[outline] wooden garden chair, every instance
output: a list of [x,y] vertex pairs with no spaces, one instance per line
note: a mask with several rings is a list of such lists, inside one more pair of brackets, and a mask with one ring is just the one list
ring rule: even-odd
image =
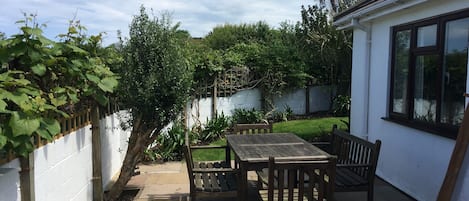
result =
[[322,148],[330,154],[337,156],[337,165],[335,185],[335,190],[338,192],[361,191],[367,191],[367,201],[374,201],[374,188],[375,174],[380,150],[381,144],[381,140],[376,140],[374,143],[360,138],[349,133],[337,129],[337,125],[333,125],[330,142],[312,143],[315,145]]
[[[256,134],[273,133],[273,129],[272,124],[268,124],[258,123],[256,124],[235,124],[233,128],[233,133],[231,134],[237,134],[241,135],[248,134]],[[261,181],[261,177],[263,173],[263,171],[266,171],[266,169],[264,170],[260,170],[255,173],[258,175],[258,180],[257,185],[259,189],[264,187]],[[238,168],[238,162],[235,158],[235,167]]]
[[[212,194],[214,193],[231,195],[232,194],[236,195],[237,189],[237,184],[238,170],[231,168],[229,150],[227,146],[190,146],[192,147],[184,146],[184,154],[186,161],[187,168],[189,176],[190,190],[190,194],[191,200],[196,200],[196,196],[200,194]],[[219,149],[224,150],[227,152],[225,161],[193,161],[192,154],[193,149]]]
[[260,124],[235,124],[233,128],[233,134],[253,134],[272,133],[273,131],[272,124],[264,124],[258,123]]
[[268,179],[268,189],[259,191],[260,198],[264,201],[304,201],[333,201],[335,173],[336,169],[336,158],[331,158],[330,160],[310,161],[288,161],[284,159],[281,161],[277,161],[272,157],[269,158]]

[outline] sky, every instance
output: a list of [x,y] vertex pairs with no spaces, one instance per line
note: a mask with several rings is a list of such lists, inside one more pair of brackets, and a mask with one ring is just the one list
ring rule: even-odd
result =
[[226,24],[254,23],[260,21],[264,21],[272,27],[278,27],[281,22],[287,21],[293,23],[301,20],[300,10],[302,5],[310,5],[315,4],[316,0],[197,0],[99,0],[1,0],[0,15],[0,32],[4,32],[8,36],[20,32],[15,22],[24,18],[22,13],[37,14],[37,23],[44,23],[48,26],[42,30],[49,39],[56,39],[57,34],[66,33],[70,19],[80,20],[81,25],[86,26],[88,35],[94,35],[101,32],[107,32],[104,37],[103,44],[111,44],[117,41],[117,30],[121,31],[124,36],[128,36],[129,25],[134,15],[138,14],[141,5],[152,11],[155,16],[159,16],[164,12],[169,12],[174,23],[180,22],[181,29],[187,30],[194,37],[205,37],[215,26]]

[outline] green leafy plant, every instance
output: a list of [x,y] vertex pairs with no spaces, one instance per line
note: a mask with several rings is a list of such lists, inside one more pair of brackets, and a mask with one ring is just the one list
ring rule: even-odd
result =
[[200,133],[198,137],[199,140],[203,143],[209,143],[215,140],[220,138],[223,135],[227,128],[229,128],[230,124],[230,118],[226,116],[223,113],[215,118],[208,120],[203,129]]
[[350,111],[350,107],[351,101],[350,96],[344,95],[337,95],[333,100],[333,104],[332,109],[333,107],[333,112],[334,116],[346,116],[348,115]]
[[273,121],[274,122],[286,121],[290,120],[293,116],[293,111],[290,106],[286,105],[283,107],[285,108],[284,111],[273,111],[270,116],[269,120]]
[[184,125],[180,122],[175,122],[172,127],[168,132],[159,135],[156,141],[156,145],[151,149],[147,149],[144,154],[149,157],[152,161],[159,160],[180,160],[182,156],[182,149],[185,144],[185,129]]
[[80,100],[82,105],[90,105],[96,101],[102,104],[108,103],[107,95],[117,86],[117,78],[109,69],[105,59],[101,58],[104,49],[100,47],[101,35],[87,37],[81,32],[85,28],[76,22],[71,22],[67,34],[60,35],[63,41],[59,42],[52,41],[43,36],[42,27],[36,21],[36,15],[25,15],[25,19],[17,22],[20,26],[20,33],[7,38],[0,41],[0,61],[1,65],[0,76],[0,149],[9,150],[20,156],[25,156],[34,150],[34,139],[36,135],[51,142],[56,134],[60,132],[60,125],[56,119],[59,116],[68,117]]
[[253,108],[250,110],[249,110],[242,108],[237,108],[233,110],[232,120],[233,124],[245,124],[260,123],[264,121],[265,120],[263,112],[261,111],[256,110]]

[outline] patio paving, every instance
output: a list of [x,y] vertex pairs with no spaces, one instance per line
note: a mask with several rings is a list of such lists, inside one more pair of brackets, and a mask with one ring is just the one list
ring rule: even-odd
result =
[[[160,164],[139,164],[140,175],[136,175],[131,179],[125,189],[141,189],[133,201],[189,201],[189,184],[187,171],[185,162],[167,162]],[[414,200],[382,180],[378,178],[375,183],[375,201],[414,201]],[[335,201],[362,201],[366,200],[366,192],[337,192],[335,195]],[[256,185],[255,186],[257,177],[254,173],[249,172],[248,177],[250,186],[249,191],[249,201],[259,201]],[[210,197],[198,197],[197,200],[204,201],[236,201],[236,195],[228,195],[223,197],[217,196],[215,197],[211,195]]]

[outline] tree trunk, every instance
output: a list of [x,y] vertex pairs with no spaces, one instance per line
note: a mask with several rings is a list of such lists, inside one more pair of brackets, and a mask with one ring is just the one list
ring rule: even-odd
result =
[[121,169],[120,174],[117,180],[113,185],[109,192],[105,196],[104,200],[108,201],[112,201],[116,200],[124,189],[125,186],[130,179],[133,175],[134,169],[139,161],[142,157],[144,151],[151,142],[150,140],[151,130],[142,130],[142,128],[149,128],[145,125],[138,125],[132,129],[131,135],[129,138],[129,142],[128,147]]

